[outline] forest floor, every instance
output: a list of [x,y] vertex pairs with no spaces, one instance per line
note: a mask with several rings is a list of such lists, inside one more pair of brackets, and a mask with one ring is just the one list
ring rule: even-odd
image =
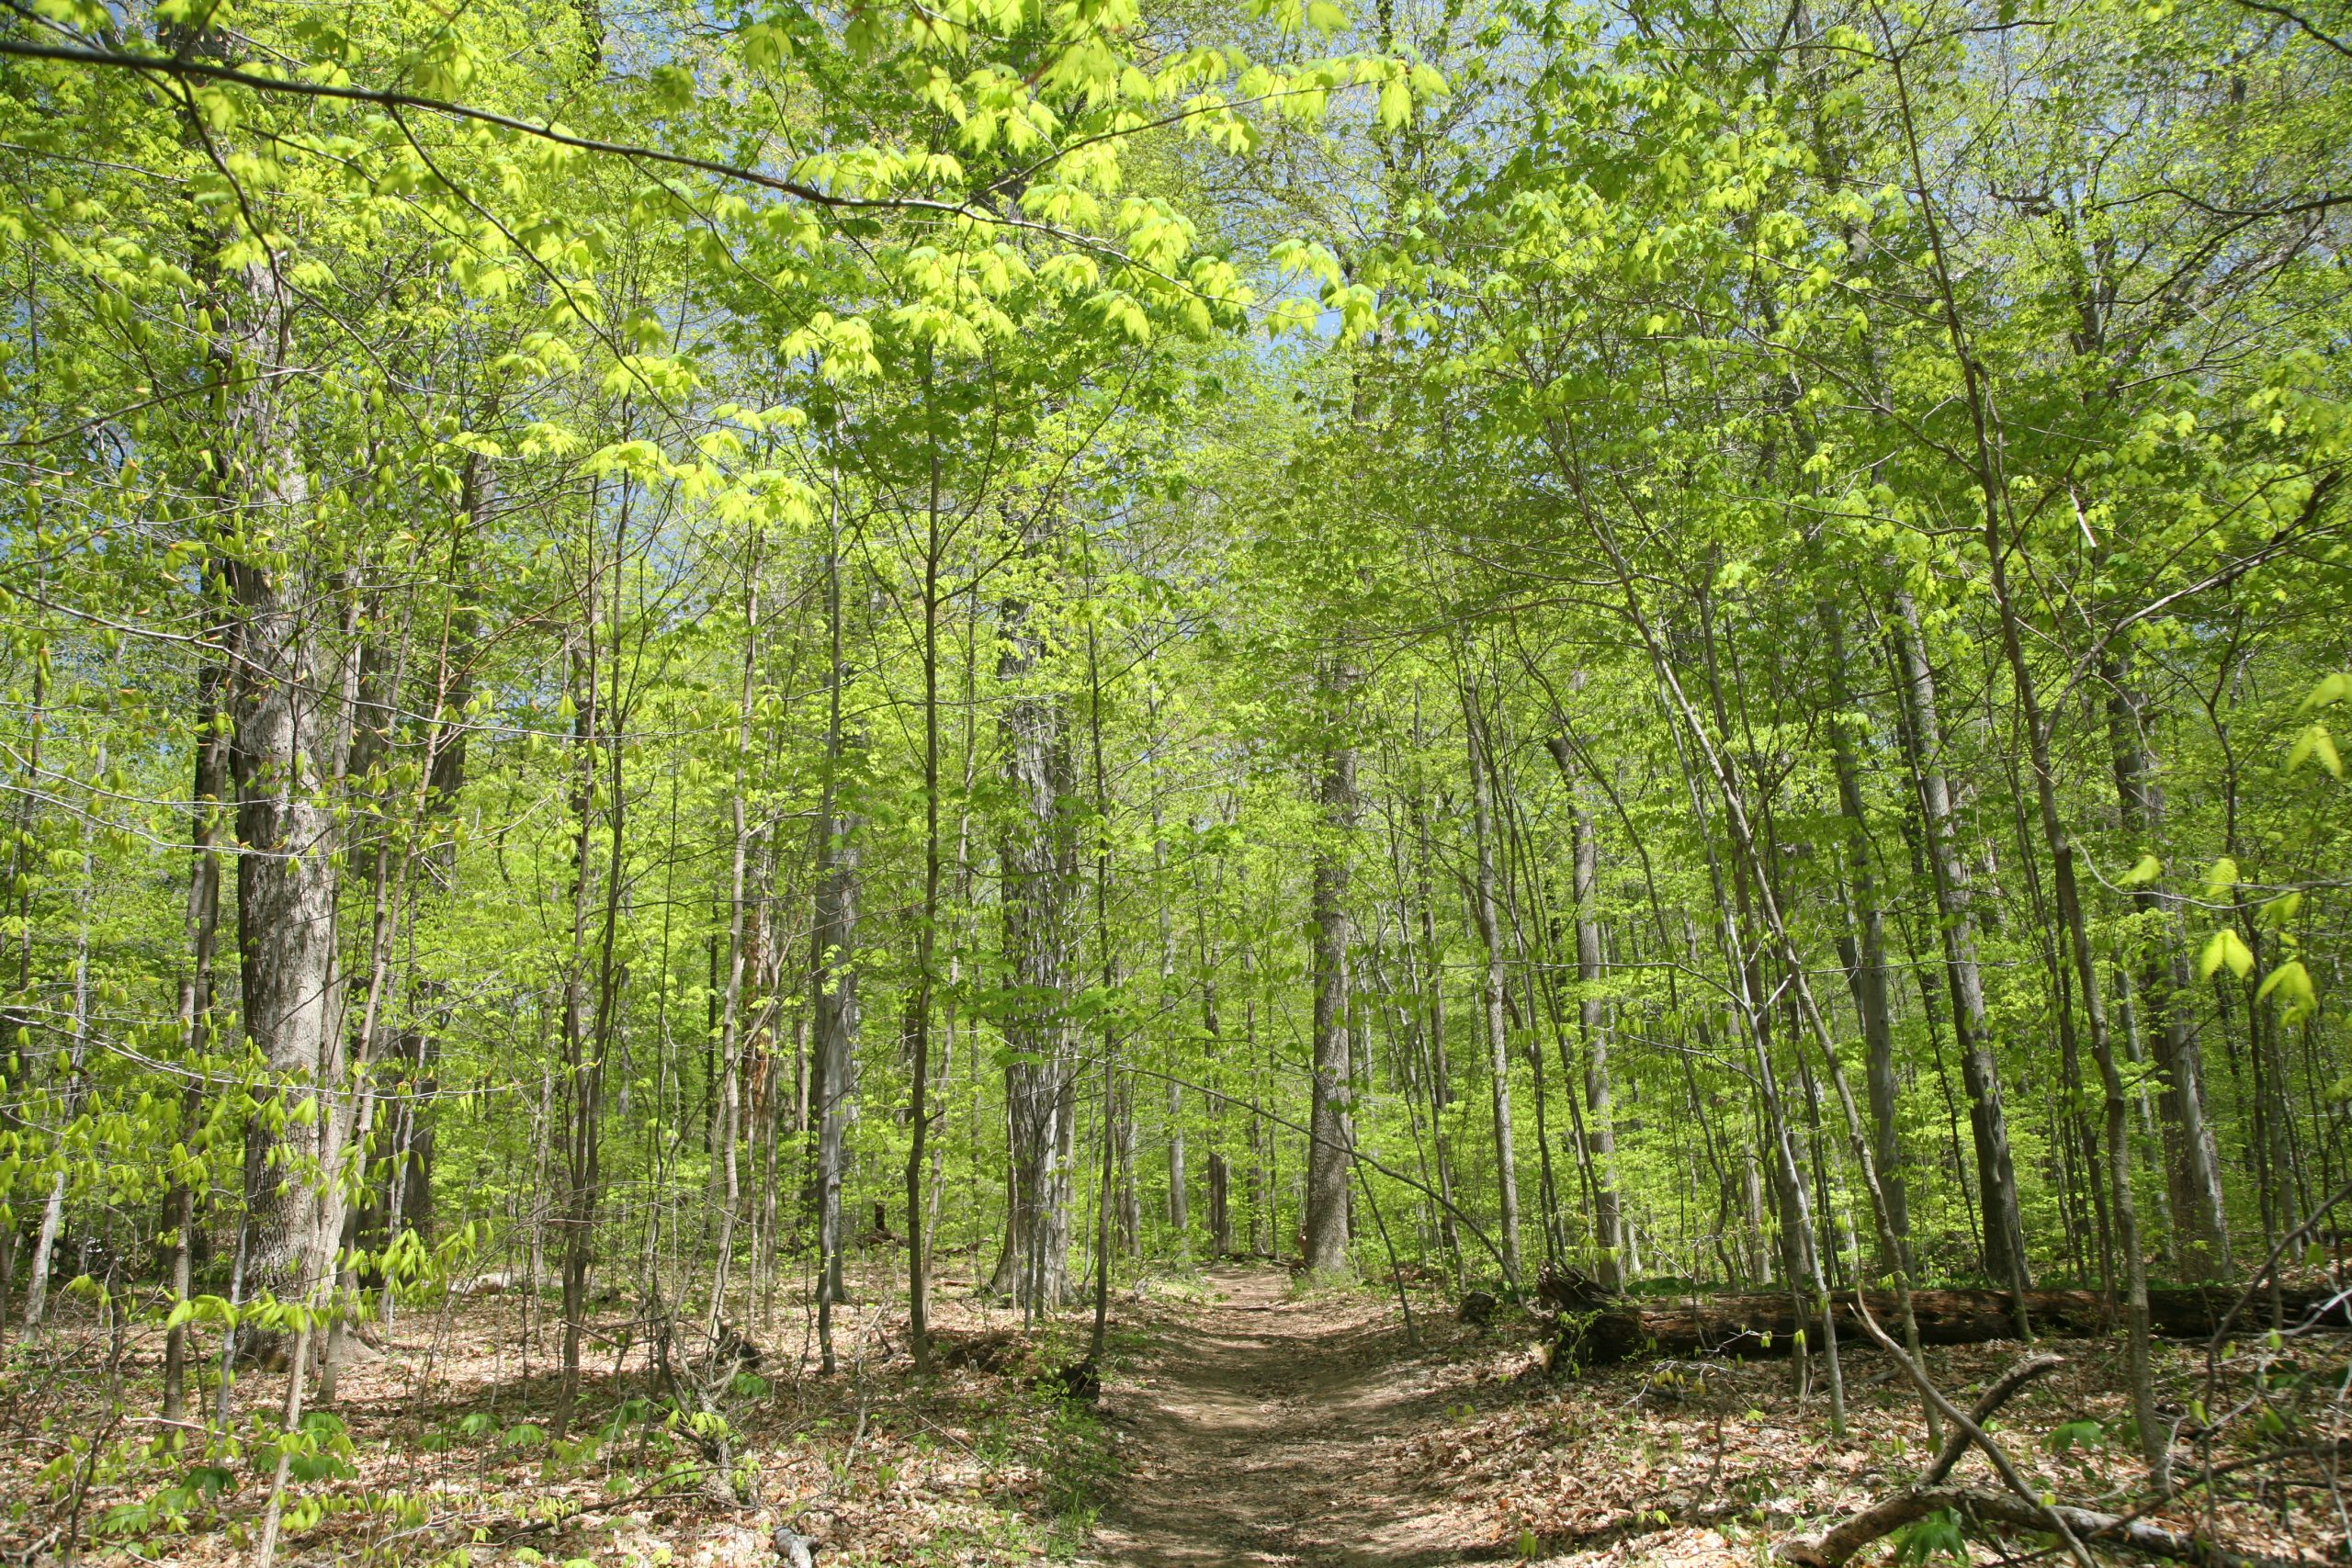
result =
[[[1296,1291],[1288,1274],[1267,1269],[1209,1269],[1199,1293],[1149,1305],[1148,1348],[1108,1380],[1101,1409],[1121,1458],[1083,1558],[1104,1568],[1204,1568],[1218,1563],[1383,1568],[1519,1562],[1593,1567],[1756,1568],[1777,1539],[1832,1521],[1912,1480],[1927,1457],[1916,1398],[1883,1355],[1846,1348],[1849,1432],[1834,1439],[1819,1380],[1801,1393],[1790,1361],[1650,1363],[1553,1379],[1530,1321],[1510,1315],[1484,1329],[1461,1324],[1441,1301],[1422,1300],[1409,1338],[1395,1292]],[[2051,1341],[2068,1365],[2008,1405],[1998,1427],[2031,1483],[2070,1503],[2127,1509],[2138,1472],[2123,1443],[2122,1345],[2106,1341]],[[2290,1557],[2342,1542],[2324,1492],[2265,1489],[2203,1513],[2192,1499],[2159,1514],[2178,1529],[2215,1529],[2238,1550]],[[1928,1359],[1940,1385],[1964,1402],[2022,1352],[2014,1344],[1934,1349]],[[2343,1382],[2340,1343],[2324,1348],[2332,1366],[2289,1362],[2315,1386]],[[2202,1365],[2185,1346],[2159,1349],[2175,1382],[2188,1382]],[[1960,1476],[1990,1484],[1984,1460],[1972,1455]]]
[[[1649,1363],[1555,1378],[1544,1370],[1539,1324],[1507,1308],[1488,1327],[1461,1324],[1440,1292],[1415,1288],[1410,1336],[1394,1289],[1303,1290],[1274,1267],[1218,1266],[1116,1292],[1100,1401],[1062,1399],[1040,1377],[1083,1353],[1085,1314],[1032,1331],[943,1269],[936,1375],[912,1377],[898,1281],[880,1257],[836,1317],[837,1372],[820,1376],[806,1307],[781,1299],[752,1325],[765,1356],[715,1400],[742,1484],[729,1488],[662,1399],[626,1304],[605,1306],[571,1433],[556,1433],[550,1301],[523,1293],[412,1311],[345,1380],[288,1495],[285,1566],[552,1563],[567,1568],[770,1568],[769,1531],[784,1524],[820,1540],[825,1568],[890,1564],[998,1568],[1055,1561],[1080,1568],[1207,1568],[1213,1564],[1410,1568],[1517,1561],[1601,1568],[1759,1568],[1776,1539],[1832,1520],[1912,1479],[1926,1457],[1917,1404],[1883,1356],[1848,1349],[1849,1432],[1833,1440],[1820,1382],[1801,1392],[1789,1361]],[[159,1342],[62,1314],[40,1340],[17,1342],[0,1373],[0,1563],[249,1563],[275,1459],[268,1441],[283,1376],[251,1372],[237,1382],[226,1437],[154,1420]],[[2004,1411],[1999,1429],[2033,1484],[2085,1506],[2128,1507],[2139,1476],[2123,1443],[2122,1346],[2106,1340],[2052,1342],[2068,1362]],[[2196,1495],[2161,1516],[2177,1529],[2204,1528],[2242,1551],[2320,1556],[2343,1539],[2326,1487],[2270,1485],[2250,1472],[2212,1514]],[[2309,1437],[2344,1436],[2345,1346],[2313,1339],[2278,1353],[2240,1347],[2234,1376],[2296,1377],[2313,1393]],[[2018,1356],[2018,1345],[1931,1351],[1939,1384],[1964,1401]],[[2167,1388],[2187,1398],[2204,1363],[2187,1347],[2163,1351]]]
[[1446,1386],[1431,1367],[1413,1365],[1394,1299],[1337,1292],[1295,1295],[1286,1272],[1228,1267],[1206,1270],[1204,1301],[1173,1303],[1158,1313],[1150,1350],[1106,1387],[1102,1418],[1121,1433],[1128,1461],[1110,1491],[1086,1556],[1096,1562],[1149,1568],[1213,1563],[1374,1562],[1400,1567],[1452,1562],[1483,1522],[1401,1466],[1367,1461],[1368,1455],[1442,1420]]

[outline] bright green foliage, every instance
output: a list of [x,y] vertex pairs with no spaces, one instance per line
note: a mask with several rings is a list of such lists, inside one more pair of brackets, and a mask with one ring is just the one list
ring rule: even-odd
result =
[[[32,1246],[217,1355],[221,1333],[418,1305],[485,1271],[552,1291],[574,1243],[597,1288],[701,1323],[797,1304],[817,1269],[820,994],[854,975],[859,1000],[843,1206],[851,1242],[903,1273],[918,1060],[927,1070],[919,1205],[940,1290],[986,1289],[1006,1239],[1023,1074],[1062,1073],[1048,1149],[1074,1300],[1107,1235],[1113,1277],[1299,1246],[1311,1115],[1318,881],[1342,867],[1352,1258],[1498,1276],[1510,1175],[1526,1267],[1756,1286],[1802,1273],[1804,1227],[1829,1285],[1890,1273],[1861,1155],[1899,1195],[1911,1279],[1982,1278],[1988,1212],[1961,1028],[1972,1005],[2006,1122],[2029,1273],[2122,1284],[2120,1197],[2159,1277],[2240,1269],[2308,1219],[2347,1174],[2343,899],[2346,402],[2347,51],[2260,7],[2073,0],[2029,18],[2004,6],[1182,5],[592,5],[41,0],[0,22],[0,1173],[15,1316]],[[254,811],[299,794],[334,826],[334,1059],[289,1072],[242,1001],[269,933],[241,915]],[[366,1137],[292,1174],[342,1216],[300,1298],[238,1274],[259,1187],[243,1155],[341,1115]],[[315,707],[314,788],[243,770],[248,700],[276,691]],[[458,1425],[440,1444],[647,1443],[653,1407],[584,1428]],[[334,1474],[335,1432],[239,1433],[304,1483]],[[682,1444],[723,1441],[749,1371],[673,1408]],[[184,1191],[203,1232],[187,1292],[150,1291]],[[189,1528],[219,1494],[192,1471],[121,1533]],[[847,946],[814,951],[819,889],[846,863],[859,918]],[[224,878],[209,998],[195,966],[206,831]],[[189,787],[213,736],[234,741],[218,811]],[[299,629],[300,659],[257,652],[270,604]],[[1955,1523],[1928,1520],[1905,1560],[1964,1551]]]

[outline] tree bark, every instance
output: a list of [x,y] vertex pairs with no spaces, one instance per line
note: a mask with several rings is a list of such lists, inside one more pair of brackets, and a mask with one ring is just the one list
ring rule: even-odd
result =
[[[1007,1243],[995,1285],[1020,1303],[1025,1322],[1059,1308],[1069,1297],[1070,1106],[1073,1066],[1069,1002],[1075,983],[1077,842],[1072,802],[1074,772],[1063,700],[1046,682],[1046,638],[1036,605],[1012,598],[1003,606],[998,675],[1009,693],[1002,723],[1006,780],[1013,808],[1000,841],[1003,949],[1012,990],[1003,1024],[1011,1180]],[[1023,546],[1033,564],[1040,564],[1047,542],[1045,524],[1034,523],[1026,528]]]
[[757,681],[760,627],[759,564],[760,542],[756,536],[749,542],[743,592],[744,623],[733,772],[729,798],[729,859],[728,960],[719,1021],[718,1065],[725,1078],[718,1117],[721,1136],[712,1196],[718,1222],[706,1330],[715,1340],[723,1320],[741,1201],[740,1151],[744,1122],[741,1092],[742,1023],[748,959],[746,892],[754,833],[748,821],[747,773]]
[[842,717],[842,695],[847,678],[843,656],[840,560],[837,540],[826,558],[830,649],[825,769],[817,821],[817,865],[811,941],[812,1009],[817,1099],[814,1115],[818,1130],[814,1178],[819,1236],[818,1325],[822,1370],[830,1376],[835,1370],[831,1309],[846,1298],[842,1276],[844,1144],[854,1104],[860,1007],[857,967],[858,818],[843,804],[841,779],[849,746]]
[[1349,1201],[1353,1088],[1348,1001],[1350,840],[1357,821],[1356,749],[1339,733],[1353,682],[1351,671],[1338,663],[1325,666],[1319,684],[1324,723],[1332,728],[1325,745],[1318,798],[1320,819],[1313,867],[1314,983],[1313,1081],[1304,1230],[1306,1265],[1317,1276],[1340,1276],[1351,1271]]
[[[2133,888],[2129,897],[2133,908],[2157,916],[2158,936],[2145,950],[2137,987],[2163,1088],[2157,1100],[2163,1123],[2166,1186],[2184,1266],[2194,1279],[2227,1274],[2231,1260],[2219,1155],[2206,1107],[2201,1050],[2187,1002],[2193,990],[2178,897],[2154,885]],[[2162,834],[2165,804],[2156,760],[2146,732],[2146,697],[2133,682],[2128,655],[2118,652],[2107,662],[2108,713],[2120,827],[2146,852],[2154,852]]]
[[237,654],[226,692],[238,845],[237,926],[244,1030],[270,1076],[262,1108],[248,1125],[245,1162],[249,1279],[288,1299],[304,1292],[323,1247],[301,1197],[320,1181],[323,1108],[317,1101],[335,1045],[340,987],[334,983],[339,846],[329,791],[337,749],[330,704],[334,686],[315,608],[331,598],[307,570],[300,552],[311,504],[296,414],[283,391],[291,366],[291,300],[273,260],[257,260],[222,280],[228,328],[214,347],[220,375],[230,384],[219,480],[234,505],[232,536],[220,543]]
[[[178,1023],[191,1070],[202,1072],[212,1047],[215,962],[218,954],[221,875],[218,841],[222,804],[229,792],[228,738],[221,710],[221,693],[229,676],[226,658],[207,658],[198,673],[192,789],[192,862],[187,919],[189,966],[179,993]],[[169,1271],[175,1304],[189,1300],[196,1243],[197,1208],[193,1171],[175,1171],[165,1206],[172,1233]],[[161,1414],[166,1422],[183,1419],[189,1325],[178,1322],[166,1332]],[[184,1145],[192,1139],[201,1104],[201,1086],[192,1080],[181,1098],[181,1137]],[[225,637],[228,627],[219,626],[215,634]]]
[[1578,1032],[1585,1049],[1586,1138],[1589,1148],[1594,1189],[1594,1235],[1600,1251],[1598,1278],[1612,1290],[1623,1284],[1621,1203],[1616,1185],[1615,1150],[1609,1057],[1610,1043],[1605,1005],[1595,993],[1601,975],[1601,932],[1598,916],[1598,838],[1590,811],[1577,789],[1574,756],[1566,735],[1552,735],[1546,742],[1570,795],[1572,873],[1578,986]]
[[[1908,594],[1897,594],[1894,627],[1917,754],[1913,760],[1927,834],[1929,862],[1941,920],[1947,975],[1953,1003],[1953,1025],[1970,1110],[1984,1233],[1984,1264],[1988,1277],[2009,1283],[2021,1301],[2030,1283],[2026,1267],[2022,1227],[1997,1066],[1992,1053],[1966,864],[1960,850],[1950,790],[1939,758],[1943,741],[1933,671],[1928,659],[1917,610]],[[2020,1335],[2028,1331],[2021,1303],[2018,1325]]]
[[1515,1285],[1521,1272],[1519,1243],[1520,1206],[1517,1182],[1505,994],[1504,958],[1497,908],[1491,759],[1487,751],[1485,729],[1474,682],[1464,674],[1463,702],[1472,787],[1476,873],[1472,909],[1486,953],[1481,1006],[1488,1050],[1498,1202],[1498,1241],[1505,1280]]
[[[1899,1125],[1891,1003],[1882,911],[1871,860],[1869,833],[1852,727],[1861,719],[1851,699],[1841,613],[1834,603],[1820,606],[1832,676],[1832,754],[1846,835],[1845,858],[1853,931],[1842,944],[1864,1036],[1866,1089],[1871,1111],[1873,1151],[1895,1245],[1907,1252],[1909,1227]],[[1909,1269],[1908,1257],[1882,1259],[1884,1268]]]

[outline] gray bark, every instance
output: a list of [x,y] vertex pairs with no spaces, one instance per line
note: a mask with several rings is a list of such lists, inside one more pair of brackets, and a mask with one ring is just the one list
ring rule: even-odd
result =
[[237,650],[227,692],[238,855],[237,925],[244,1029],[270,1075],[267,1107],[248,1124],[244,1187],[251,1236],[248,1267],[253,1284],[286,1298],[303,1292],[340,1223],[323,1229],[313,1198],[328,1177],[330,1117],[316,1100],[337,1066],[340,987],[334,979],[339,841],[328,786],[338,771],[334,705],[339,684],[317,612],[327,587],[305,570],[300,536],[309,522],[310,492],[299,455],[300,423],[285,394],[290,357],[291,300],[271,261],[254,261],[224,281],[229,324],[215,351],[230,387],[220,479],[235,507],[232,536],[221,547]]
[[1601,934],[1597,914],[1598,840],[1591,813],[1577,791],[1573,755],[1566,737],[1555,735],[1545,742],[1571,795],[1572,875],[1578,987],[1578,1027],[1586,1055],[1584,1080],[1588,1119],[1586,1136],[1590,1149],[1594,1188],[1594,1235],[1600,1251],[1599,1278],[1602,1283],[1615,1289],[1623,1280],[1623,1238],[1616,1176],[1609,1057],[1610,1043],[1605,1006],[1594,993],[1602,971]]
[[[1034,607],[1015,599],[1004,605],[998,677],[1011,691],[1001,723],[1006,782],[1015,810],[1000,840],[1003,948],[1013,992],[1003,1025],[1011,1174],[1007,1242],[995,1285],[1019,1302],[1026,1319],[1057,1309],[1068,1299],[1073,1048],[1069,1002],[1076,978],[1077,835],[1072,803],[1074,771],[1064,702],[1043,682],[1046,644]],[[1042,552],[1044,525],[1032,525],[1027,544],[1033,555]]]
[[1499,1248],[1506,1279],[1515,1283],[1521,1275],[1519,1239],[1520,1209],[1516,1173],[1503,956],[1496,896],[1491,757],[1487,755],[1474,687],[1465,681],[1463,694],[1473,795],[1473,822],[1476,863],[1473,911],[1486,953],[1482,1007],[1489,1055],[1491,1097],[1498,1169]]
[[[2228,1274],[2231,1258],[2218,1150],[2206,1109],[2201,1049],[2185,1000],[2193,990],[2178,897],[2155,886],[2133,889],[2129,899],[2136,909],[2158,914],[2163,935],[2151,945],[2142,962],[2137,988],[2153,1029],[2150,1036],[2163,1089],[2157,1100],[2163,1122],[2166,1190],[2185,1266],[2196,1279]],[[2132,682],[2128,657],[2117,655],[2108,662],[2109,719],[2121,828],[2151,852],[2163,830],[2165,796],[2145,730],[2145,697]]]
[[1942,741],[1933,671],[1928,660],[1917,609],[1907,593],[1896,595],[1894,631],[1917,752],[1915,762],[1954,1010],[1953,1021],[1969,1101],[1984,1226],[1985,1271],[2021,1295],[2030,1286],[2016,1182],[1975,944],[1975,930],[1968,868],[1960,849],[1950,790],[1939,756]]
[[[1899,1133],[1890,992],[1882,910],[1872,867],[1858,759],[1851,726],[1860,716],[1852,705],[1846,668],[1847,653],[1841,618],[1835,604],[1821,606],[1837,708],[1832,726],[1832,753],[1847,839],[1845,855],[1852,931],[1842,945],[1864,1037],[1866,1090],[1871,1116],[1872,1152],[1886,1205],[1888,1224],[1896,1246],[1907,1251],[1909,1231],[1906,1190],[1902,1177],[1903,1153]],[[1886,1269],[1908,1269],[1907,1258],[1883,1258]]]
[[[1356,753],[1352,745],[1336,737],[1326,744],[1319,793],[1322,834],[1316,848],[1313,875],[1314,953],[1314,1071],[1304,1227],[1306,1265],[1317,1275],[1341,1274],[1350,1269],[1349,1183],[1353,1084],[1347,999],[1350,921],[1347,900],[1351,878],[1349,837],[1356,824]],[[1326,723],[1339,726],[1352,680],[1345,669],[1328,670],[1322,682]]]
[[856,960],[859,854],[856,817],[843,806],[839,778],[848,743],[842,722],[843,665],[839,556],[836,550],[826,562],[831,649],[828,676],[829,710],[825,772],[816,829],[819,837],[812,929],[811,975],[818,1133],[814,1179],[820,1247],[819,1327],[823,1370],[834,1371],[831,1308],[846,1298],[842,1278],[843,1217],[842,1196],[845,1139],[854,1103],[860,1005]]

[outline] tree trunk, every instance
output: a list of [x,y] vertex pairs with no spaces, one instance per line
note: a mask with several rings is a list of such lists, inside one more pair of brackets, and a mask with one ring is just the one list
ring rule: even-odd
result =
[[[2206,1107],[2200,1044],[2187,1005],[2192,987],[2178,897],[2155,886],[2135,887],[2128,897],[2135,908],[2158,915],[2158,934],[2145,951],[2137,988],[2160,1077],[2166,1187],[2184,1266],[2193,1279],[2226,1275],[2231,1260],[2219,1155]],[[2165,797],[2146,729],[2146,698],[2132,682],[2129,656],[2118,653],[2107,662],[2109,720],[2120,826],[2144,852],[2154,852],[2163,832]]]
[[[1874,874],[1853,728],[1862,719],[1850,696],[1842,615],[1835,604],[1826,602],[1820,606],[1832,676],[1832,752],[1846,836],[1846,881],[1851,906],[1852,935],[1842,942],[1856,1006],[1863,1028],[1867,1097],[1871,1108],[1873,1152],[1895,1245],[1907,1252],[1909,1224],[1898,1122],[1898,1098],[1894,1055],[1892,1013],[1883,919]],[[1907,1257],[1882,1259],[1886,1269],[1909,1269]]]
[[[1426,1057],[1432,1134],[1432,1159],[1438,1185],[1437,1231],[1458,1286],[1465,1282],[1465,1268],[1456,1218],[1452,1140],[1446,1126],[1446,1112],[1453,1100],[1448,1049],[1442,951],[1437,931],[1435,893],[1432,877],[1435,852],[1425,805],[1418,790],[1408,801],[1416,839],[1417,878],[1415,898],[1418,908],[1420,969],[1426,976],[1427,997]],[[1417,698],[1415,729],[1419,739],[1419,706]]]
[[[217,846],[222,803],[229,792],[228,741],[220,713],[221,694],[228,678],[227,659],[208,658],[198,674],[191,820],[192,863],[187,919],[189,967],[180,990],[178,1022],[190,1066],[200,1071],[212,1048],[215,964],[220,909],[220,863]],[[170,1281],[175,1303],[189,1300],[196,1240],[196,1194],[191,1172],[175,1171],[165,1206],[171,1231]],[[167,1422],[184,1419],[188,1324],[175,1323],[166,1333],[162,1416]],[[191,1142],[200,1109],[201,1088],[193,1082],[184,1090],[181,1111],[181,1142]]]
[[1211,1151],[1207,1160],[1208,1221],[1211,1257],[1221,1259],[1230,1256],[1234,1250],[1231,1223],[1228,1166],[1222,1152]]
[[2147,1287],[2130,1176],[2126,1106],[2107,1027],[2104,1000],[2074,871],[2075,846],[2060,818],[2045,725],[2024,650],[2019,612],[2008,583],[2007,561],[2012,540],[2022,548],[2025,532],[2009,518],[2009,485],[1998,454],[1997,411],[1962,320],[1939,224],[1924,194],[1928,186],[1900,54],[1890,62],[1897,103],[1951,352],[1961,372],[1973,435],[1974,479],[1980,493],[1988,578],[1998,611],[2003,647],[2031,754],[2041,826],[2049,849],[2059,921],[2067,935],[2105,1096],[2108,1165],[2117,1235],[2126,1259],[2131,1376],[2140,1445],[2161,1489],[2165,1484],[2168,1441],[2154,1415],[2149,1360]]
[[318,1099],[335,1053],[340,987],[335,983],[336,908],[340,857],[329,785],[339,768],[331,694],[337,690],[315,615],[333,596],[303,569],[300,549],[310,510],[309,485],[299,457],[300,426],[283,390],[290,375],[291,300],[274,264],[255,260],[224,281],[230,327],[214,350],[228,390],[221,482],[236,507],[233,536],[220,544],[237,649],[226,695],[231,732],[229,763],[236,801],[238,938],[244,1029],[270,1077],[264,1108],[248,1124],[245,1166],[249,1279],[285,1300],[303,1293],[330,1238],[318,1236],[307,1196],[326,1176],[320,1165],[327,1117]]
[[2076,847],[2059,813],[2048,733],[2024,651],[2017,612],[2010,599],[1989,488],[1986,524],[1993,557],[1991,577],[2003,624],[2004,643],[2028,737],[2041,830],[2049,850],[2058,919],[2070,949],[2095,1061],[2102,1081],[2107,1189],[2112,1207],[2115,1242],[2123,1254],[2130,1373],[2142,1452],[2161,1481],[2170,1438],[2155,1413],[2150,1359],[2148,1284],[2131,1171],[2127,1099],[2109,1026],[2103,990],[2075,871]]
[[2022,1297],[2030,1287],[2020,1215],[1996,1062],[1993,1055],[1979,963],[1967,867],[1959,847],[1950,790],[1939,759],[1942,743],[1933,671],[1927,655],[1917,611],[1907,594],[1896,595],[1894,628],[1917,753],[1914,765],[1927,833],[1931,873],[1942,924],[1947,974],[1953,1002],[1953,1024],[1970,1109],[1984,1232],[1984,1265],[1989,1277],[2010,1284],[2019,1298],[2018,1332],[2028,1333]]
[[1578,1032],[1586,1052],[1585,1086],[1588,1139],[1594,1180],[1594,1235],[1600,1252],[1598,1279],[1613,1290],[1623,1283],[1623,1235],[1616,1179],[1606,1007],[1595,993],[1601,973],[1601,935],[1598,914],[1598,839],[1590,812],[1577,789],[1573,754],[1566,735],[1554,735],[1545,741],[1571,798],[1572,891],[1576,908],[1577,971],[1579,988]]
[[750,540],[743,592],[744,624],[734,766],[729,795],[729,863],[728,961],[720,1010],[718,1057],[724,1082],[719,1114],[722,1140],[712,1197],[718,1219],[707,1330],[715,1339],[723,1319],[741,1201],[740,1150],[744,1122],[741,1089],[744,999],[748,959],[746,891],[754,833],[748,821],[747,776],[757,682],[759,638],[759,539]]
[[[1356,822],[1356,749],[1335,733],[1326,743],[1319,795],[1320,820],[1313,868],[1314,967],[1314,1068],[1304,1229],[1306,1265],[1317,1276],[1340,1276],[1350,1270],[1349,1191],[1352,1130],[1349,1120],[1353,1095],[1348,1009],[1350,842]],[[1336,664],[1324,670],[1320,692],[1326,725],[1342,726],[1352,682],[1351,671]]]
[[[572,806],[576,820],[573,928],[563,1008],[564,1196],[561,1276],[562,1339],[557,1434],[568,1431],[579,1396],[590,1271],[595,1256],[596,1225],[602,1193],[604,1093],[620,998],[619,917],[624,897],[627,799],[625,781],[627,712],[619,648],[615,642],[609,694],[599,694],[599,615],[619,627],[633,491],[624,491],[616,516],[610,560],[599,560],[603,544],[593,526],[599,498],[592,491],[583,621],[574,649],[575,743],[580,758]],[[594,861],[594,812],[600,794],[605,799],[605,842],[600,890]],[[592,995],[589,938],[594,892],[601,891]],[[612,599],[600,608],[598,587],[609,581]]]
[[1476,863],[1473,911],[1486,953],[1482,999],[1489,1060],[1491,1097],[1498,1171],[1499,1250],[1506,1280],[1515,1285],[1521,1272],[1518,1235],[1520,1223],[1505,999],[1504,962],[1496,898],[1491,758],[1486,753],[1484,728],[1474,684],[1465,677],[1462,690],[1473,798],[1473,823]]
[[[1026,1322],[1059,1308],[1069,1297],[1069,1157],[1073,1132],[1066,1119],[1072,1094],[1073,1051],[1069,1004],[1075,982],[1077,839],[1073,813],[1073,763],[1062,698],[1043,684],[1046,638],[1033,605],[1009,599],[1003,608],[999,677],[1009,694],[1002,721],[1006,782],[1014,809],[1000,841],[1003,950],[1012,991],[1002,1026],[1008,1059],[1005,1070],[1011,1179],[1007,1242],[996,1284],[1018,1302]],[[1023,542],[1033,561],[1045,553],[1041,525]]]
[[822,1370],[829,1375],[836,1370],[831,1309],[846,1299],[842,1272],[844,1240],[842,1190],[845,1137],[854,1105],[860,1009],[857,964],[858,818],[843,807],[840,779],[848,746],[842,714],[846,672],[843,661],[839,553],[837,543],[826,561],[831,652],[827,682],[829,704],[824,775],[816,828],[818,838],[811,963],[813,1027],[817,1101],[813,1113],[818,1130],[814,1178],[819,1238],[818,1325]]

